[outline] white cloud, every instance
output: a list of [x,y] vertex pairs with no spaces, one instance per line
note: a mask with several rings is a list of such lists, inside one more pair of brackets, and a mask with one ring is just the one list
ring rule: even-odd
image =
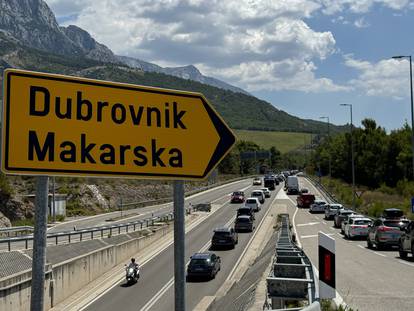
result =
[[391,97],[395,99],[401,99],[402,97],[409,96],[409,63],[405,60],[385,59],[375,63],[354,59],[351,54],[350,55],[345,56],[345,65],[356,70],[358,73],[358,78],[350,80],[350,85],[361,90],[368,96],[376,96]]
[[322,11],[324,14],[331,15],[340,12],[348,10],[355,13],[366,13],[376,4],[381,5],[388,8],[396,10],[401,10],[410,7],[410,3],[413,1],[407,0],[320,0],[318,1],[322,6]]
[[354,21],[354,26],[358,28],[366,28],[370,26],[370,24],[366,21],[364,17],[362,17]]

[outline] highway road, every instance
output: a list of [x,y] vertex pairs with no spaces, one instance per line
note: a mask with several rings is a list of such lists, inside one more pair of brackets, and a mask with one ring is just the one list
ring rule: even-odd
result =
[[[300,240],[305,251],[315,266],[317,266],[317,235],[319,230],[329,235],[336,240],[336,270],[337,290],[345,302],[355,309],[366,311],[414,310],[413,282],[414,278],[414,261],[410,258],[406,260],[400,260],[397,249],[380,251],[367,249],[365,240],[345,240],[339,229],[333,228],[333,221],[326,221],[323,214],[310,214],[307,209],[297,209],[293,202],[296,202],[296,196],[288,196],[291,200],[289,205],[290,213],[296,212],[294,219],[296,229]],[[313,193],[319,193],[307,179],[300,178],[301,185],[309,189]]]
[[[173,246],[170,246],[157,256],[145,264],[142,270],[142,276],[137,284],[126,288],[123,282],[117,285],[87,307],[86,310],[114,310],[122,308],[122,310],[172,310],[174,303],[173,273],[174,269],[173,258]],[[223,206],[194,229],[186,234],[186,259],[190,257],[193,253],[209,249],[213,228],[232,223],[237,209],[242,204],[229,204],[229,195],[232,191],[245,190],[248,195],[255,187],[251,186],[251,180],[234,184],[219,191],[210,192],[207,199],[214,200],[220,199],[215,203]],[[188,282],[186,288],[186,304],[188,310],[192,310],[204,296],[214,295],[237,264],[238,260],[248,245],[253,233],[239,233],[239,242],[234,250],[213,251],[222,257],[222,268],[214,280],[206,281]],[[281,187],[279,186],[272,194],[271,198],[267,199],[260,212],[256,214],[256,226],[259,224]],[[206,201],[207,197],[203,195],[197,199]]]
[[[123,218],[115,221],[108,221],[108,219],[121,216],[121,212],[115,212],[102,214],[88,217],[84,217],[60,223],[48,229],[48,233],[68,232],[73,231],[75,226],[77,231],[87,228],[125,223],[140,220],[154,216],[155,217],[172,212],[173,208],[172,203],[167,203],[158,205],[139,208],[123,211]],[[250,185],[251,179],[247,180],[237,181],[204,191],[187,197],[185,201],[186,206],[193,204],[208,202],[228,194],[233,191],[234,187],[246,187],[246,185]],[[13,242],[11,246],[12,251],[13,250],[25,249],[25,242],[21,241],[22,242]],[[68,242],[67,236],[63,236],[59,238],[59,244],[63,244]],[[7,250],[8,246],[7,243],[0,243],[0,250]],[[72,243],[80,240],[79,235],[73,235],[71,238]],[[48,245],[54,245],[56,239],[52,238],[48,240]],[[87,240],[90,239],[90,234],[83,235],[83,240]],[[29,241],[28,248],[32,248],[32,241]],[[104,232],[105,236],[109,234],[109,230]],[[94,236],[100,236],[99,231]],[[122,228],[121,233],[126,231]]]

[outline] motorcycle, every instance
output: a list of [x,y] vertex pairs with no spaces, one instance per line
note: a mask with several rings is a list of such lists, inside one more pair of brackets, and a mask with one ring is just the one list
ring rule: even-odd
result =
[[140,267],[138,267],[136,268],[130,265],[125,265],[126,267],[126,281],[128,285],[137,282],[140,276]]

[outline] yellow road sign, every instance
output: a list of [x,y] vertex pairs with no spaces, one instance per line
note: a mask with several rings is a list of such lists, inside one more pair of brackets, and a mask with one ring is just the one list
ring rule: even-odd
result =
[[190,179],[201,179],[206,177],[229,151],[235,142],[235,136],[202,94],[103,81],[67,76],[9,69],[4,72],[4,89],[2,135],[2,170],[6,173],[34,175],[118,176],[147,178]]

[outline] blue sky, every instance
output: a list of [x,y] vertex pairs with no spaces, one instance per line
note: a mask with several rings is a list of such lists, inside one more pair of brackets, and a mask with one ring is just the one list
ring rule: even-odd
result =
[[304,118],[318,119],[322,116],[329,116],[332,123],[343,124],[349,121],[349,110],[339,106],[340,103],[353,103],[354,123],[358,125],[363,118],[370,117],[389,130],[401,127],[406,120],[410,121],[409,62],[389,59],[392,55],[414,54],[414,0],[229,0],[225,1],[205,0],[113,0],[46,0],[62,25],[75,24],[90,32],[96,40],[108,46],[117,54],[130,56],[156,63],[162,66],[179,66],[194,64],[203,74],[215,77],[244,89],[289,113]]

